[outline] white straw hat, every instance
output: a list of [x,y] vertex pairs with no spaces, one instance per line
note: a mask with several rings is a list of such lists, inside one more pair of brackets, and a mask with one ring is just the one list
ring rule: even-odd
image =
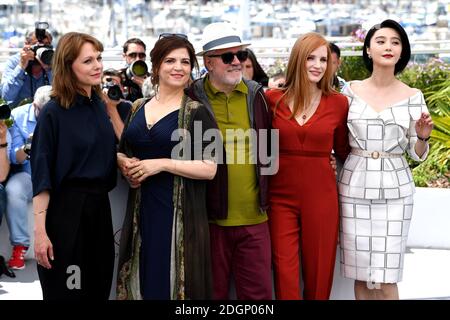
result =
[[237,32],[230,23],[220,22],[212,23],[206,26],[203,32],[201,44],[202,44],[202,51],[198,52],[197,55],[202,55],[207,52],[213,50],[229,48],[239,46],[249,46],[251,43],[243,43],[240,37]]

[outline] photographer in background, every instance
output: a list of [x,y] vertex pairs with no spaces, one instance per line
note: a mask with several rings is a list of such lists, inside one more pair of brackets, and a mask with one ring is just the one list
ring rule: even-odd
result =
[[37,89],[42,86],[51,84],[52,77],[51,68],[51,59],[53,54],[53,50],[51,46],[52,37],[47,30],[49,24],[37,21],[35,30],[27,33],[24,46],[20,52],[10,57],[5,65],[1,83],[1,95],[7,102],[12,109],[19,105],[25,98],[31,101]]
[[131,38],[126,41],[123,46],[123,57],[126,63],[126,67],[122,71],[122,77],[125,95],[126,99],[132,102],[143,97],[142,92],[142,86],[145,78],[149,76],[148,68],[145,62],[146,56],[146,46],[144,42],[137,38]]
[[[0,226],[2,222],[2,217],[6,210],[6,193],[3,184],[7,177],[9,173],[10,167],[8,152],[10,148],[10,137],[7,126],[5,123],[5,117],[0,117]],[[0,278],[4,274],[10,277],[15,277],[15,275],[6,265],[4,257],[0,255]],[[4,105],[0,107],[1,109]]]
[[13,109],[11,113],[14,119],[14,123],[9,130],[11,137],[11,146],[9,154],[10,161],[12,165],[11,175],[6,185],[7,203],[6,218],[10,234],[10,242],[13,247],[11,257],[8,263],[9,268],[18,270],[25,269],[24,256],[30,244],[29,228],[28,223],[28,206],[32,199],[31,168],[29,158],[32,137],[40,111],[43,107],[51,98],[50,96],[52,87],[47,85],[39,87],[36,91],[33,102]]
[[5,214],[6,208],[6,192],[4,187],[4,183],[8,176],[10,170],[9,153],[10,148],[11,144],[11,138],[9,134],[7,126],[5,123],[4,119],[0,119],[0,226],[1,224],[3,215]]
[[103,99],[106,105],[106,110],[109,117],[113,126],[114,131],[118,141],[122,134],[125,119],[126,119],[131,108],[132,103],[128,100],[124,100],[124,90],[123,86],[121,82],[121,73],[114,69],[108,69],[103,72],[102,81],[102,85]]
[[329,42],[329,46],[331,51],[331,56],[333,75],[332,84],[335,90],[339,92],[341,92],[346,83],[345,79],[342,78],[338,76],[338,72],[342,62],[341,57],[341,52],[339,47],[335,44],[331,42]]

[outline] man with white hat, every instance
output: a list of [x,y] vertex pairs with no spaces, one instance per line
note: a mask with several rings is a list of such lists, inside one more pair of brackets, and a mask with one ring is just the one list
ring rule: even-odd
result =
[[[213,23],[205,27],[202,39],[202,50],[196,55],[202,55],[204,64],[208,71],[206,76],[194,82],[188,90],[189,96],[205,105],[215,118],[218,128],[222,134],[225,155],[240,153],[245,156],[245,163],[236,163],[234,156],[230,157],[223,156],[225,163],[219,163],[216,177],[209,183],[207,193],[207,204],[210,221],[210,230],[213,277],[213,299],[228,299],[231,275],[234,275],[237,299],[250,300],[272,300],[271,259],[271,251],[269,230],[267,221],[268,199],[268,176],[261,171],[267,162],[260,158],[259,152],[253,152],[263,146],[268,147],[270,139],[259,139],[259,131],[270,129],[271,119],[261,84],[252,81],[242,80],[242,64],[247,58],[247,51],[243,50],[250,43],[243,43],[234,28],[229,23]],[[256,132],[256,140],[243,138],[237,134],[233,137],[233,132],[252,132]]]

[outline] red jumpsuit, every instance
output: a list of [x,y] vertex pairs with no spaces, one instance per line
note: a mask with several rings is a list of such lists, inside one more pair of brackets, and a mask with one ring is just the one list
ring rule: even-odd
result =
[[[299,250],[301,257],[305,299],[329,299],[332,285],[336,251],[339,219],[337,190],[334,170],[330,164],[330,155],[333,149],[342,162],[349,152],[347,121],[348,105],[347,99],[342,94],[332,94],[328,96],[323,95],[315,114],[302,126],[294,118],[288,119],[291,113],[289,108],[282,100],[276,110],[272,123],[273,129],[279,129],[279,169],[276,175],[271,177],[269,188],[270,211],[269,216],[275,276],[275,290],[277,299],[301,299],[300,288]],[[272,111],[282,94],[282,90],[273,90],[266,93]]]

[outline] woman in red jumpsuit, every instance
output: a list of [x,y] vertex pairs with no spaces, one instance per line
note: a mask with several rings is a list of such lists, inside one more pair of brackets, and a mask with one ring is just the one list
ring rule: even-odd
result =
[[[334,171],[330,164],[330,155],[333,149],[342,162],[349,152],[347,121],[348,103],[346,98],[332,89],[331,84],[332,73],[330,54],[327,41],[318,33],[308,33],[297,40],[291,52],[287,68],[287,78],[284,88],[267,91],[267,96],[274,115],[272,124],[274,129],[279,129],[279,170],[271,179],[269,192],[271,209],[269,217],[275,274],[275,290],[277,299],[323,299],[329,299],[332,284],[338,233],[338,198]],[[300,291],[300,259],[304,285],[304,295]]]

